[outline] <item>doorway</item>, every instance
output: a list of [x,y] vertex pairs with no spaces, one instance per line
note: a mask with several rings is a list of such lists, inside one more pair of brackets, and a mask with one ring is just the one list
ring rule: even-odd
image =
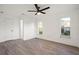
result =
[[20,39],[22,39],[26,40],[31,39],[36,37],[35,27],[35,23],[33,22],[28,22],[22,19],[20,21]]

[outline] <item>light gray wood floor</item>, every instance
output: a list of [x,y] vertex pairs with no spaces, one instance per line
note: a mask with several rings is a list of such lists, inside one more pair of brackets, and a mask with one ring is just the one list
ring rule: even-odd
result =
[[37,39],[25,40],[25,41],[21,39],[16,39],[18,40],[11,40],[0,43],[0,54],[3,55],[78,55],[79,53],[79,48],[75,47],[62,44],[54,42],[41,39]]

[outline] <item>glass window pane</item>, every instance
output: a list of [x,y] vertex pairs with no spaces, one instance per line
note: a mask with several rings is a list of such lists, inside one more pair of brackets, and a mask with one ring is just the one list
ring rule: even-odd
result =
[[41,22],[38,23],[38,28],[39,34],[43,34],[43,23]]
[[70,37],[70,17],[63,17],[65,18],[61,18],[61,36],[64,37]]

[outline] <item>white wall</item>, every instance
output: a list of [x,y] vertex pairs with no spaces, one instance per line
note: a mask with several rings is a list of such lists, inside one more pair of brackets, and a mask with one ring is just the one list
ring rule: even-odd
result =
[[[20,19],[18,18],[16,18],[4,17],[0,17],[0,42],[8,40],[12,40],[21,38],[21,36],[20,35],[21,33],[20,28],[21,30],[20,25]],[[22,27],[24,27],[23,32],[23,38],[22,39],[26,40],[29,39],[36,37],[35,26],[35,24],[33,20],[31,20],[30,22],[30,18],[26,18],[24,19],[23,17],[24,22],[24,26]],[[28,19],[29,21],[27,21]]]
[[[42,21],[44,26],[43,31],[44,31],[43,35],[39,35],[37,32],[37,34],[39,38],[42,38],[53,41],[66,44],[75,46],[79,47],[79,22],[78,24],[79,20],[79,14],[78,16],[79,12],[78,10],[74,8],[76,6],[74,5],[55,5],[52,10],[53,11],[52,14],[48,13],[48,15],[44,15],[46,16],[42,15],[39,17],[37,18],[40,19],[36,22]],[[63,17],[69,17],[67,16],[71,17],[71,38],[70,39],[64,38],[60,38],[60,37],[61,31],[60,33],[61,29],[61,23],[60,25],[61,21],[60,19]],[[38,29],[37,30],[38,32]]]
[[[35,27],[34,23],[35,25],[34,21],[35,21],[33,16],[29,13],[27,13],[27,10],[30,9],[31,6],[33,8],[31,4],[30,5],[26,4],[28,5],[22,5],[24,4],[20,5],[13,4],[15,5],[11,4],[11,5],[6,4],[8,5],[4,4],[1,4],[0,7],[0,11],[3,11],[3,13],[0,13],[0,42],[8,40],[12,40],[21,38],[20,35],[20,20],[23,19],[24,21],[24,30],[22,31],[26,31],[22,34],[24,34],[24,39],[26,40],[27,39],[34,38],[36,34],[35,33],[35,28],[34,25]],[[24,13],[26,14],[23,14]]]
[[19,30],[18,32],[19,28],[19,24],[18,20],[14,19],[15,18],[11,18],[4,16],[2,17],[0,17],[0,42],[3,41],[14,39],[18,39],[19,37]]
[[[0,42],[3,41],[14,39],[21,38],[19,37],[20,35],[19,24],[19,20],[22,19],[24,20],[24,28],[25,26],[24,31],[25,31],[24,36],[26,39],[27,41],[27,39],[36,37],[43,38],[47,40],[55,41],[61,43],[67,44],[79,47],[79,35],[78,37],[79,33],[79,23],[78,25],[79,19],[78,21],[79,17],[79,5],[52,5],[48,4],[50,5],[39,5],[43,7],[42,8],[46,6],[50,6],[50,9],[45,11],[47,13],[44,15],[39,15],[35,16],[34,14],[36,13],[28,13],[27,10],[30,9],[28,10],[33,9],[35,9],[35,7],[32,7],[35,5],[0,5],[0,10],[3,10],[4,12],[4,14],[0,14]],[[71,17],[71,37],[70,39],[60,38],[60,32],[61,28],[60,19],[63,17],[68,17],[66,16]],[[40,20],[41,22],[42,20],[44,28],[43,29],[44,32],[43,35],[39,35],[38,33],[37,24]],[[23,15],[22,17],[22,13],[26,13]],[[27,29],[28,28],[30,29]]]

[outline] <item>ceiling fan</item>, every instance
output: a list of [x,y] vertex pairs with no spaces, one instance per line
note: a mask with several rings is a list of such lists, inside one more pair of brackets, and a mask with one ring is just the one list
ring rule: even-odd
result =
[[34,5],[36,9],[37,10],[28,10],[28,12],[36,12],[35,15],[42,14],[40,13],[45,14],[47,13],[43,12],[44,11],[50,8],[51,7],[48,7],[41,9],[40,8],[38,5],[39,4],[34,4]]

